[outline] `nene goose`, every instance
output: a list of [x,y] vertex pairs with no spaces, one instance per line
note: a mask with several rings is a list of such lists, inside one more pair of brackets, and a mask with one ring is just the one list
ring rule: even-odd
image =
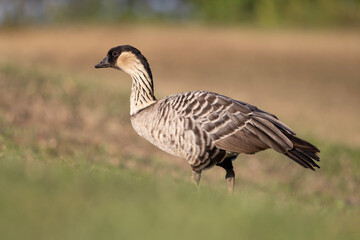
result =
[[137,48],[127,45],[111,48],[105,58],[94,68],[113,68],[124,71],[132,77],[132,84],[130,102],[130,113],[132,126],[138,134],[162,150],[171,154],[187,160],[193,170],[192,179],[195,184],[199,184],[202,171],[216,165],[225,169],[226,173],[225,177],[229,191],[233,192],[235,181],[235,175],[232,162],[240,153],[250,154],[270,148],[285,155],[303,167],[314,170],[314,167],[320,167],[314,162],[321,159],[316,155],[319,151],[315,146],[306,141],[296,137],[294,132],[274,115],[259,109],[253,105],[211,92],[201,91],[186,92],[169,96],[157,101],[154,95],[153,77],[147,60]]

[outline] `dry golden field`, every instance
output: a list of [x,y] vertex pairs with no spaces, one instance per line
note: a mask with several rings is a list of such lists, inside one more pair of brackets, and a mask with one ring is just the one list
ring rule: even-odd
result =
[[129,44],[139,48],[148,59],[153,71],[158,97],[178,92],[199,89],[213,91],[249,102],[276,114],[301,134],[311,134],[322,140],[345,143],[355,147],[360,147],[360,114],[357,110],[360,102],[360,43],[360,34],[356,32],[313,32],[265,31],[231,28],[227,29],[188,27],[85,27],[66,27],[31,29],[16,31],[2,31],[0,37],[1,61],[34,68],[48,69],[59,73],[70,72],[78,73],[94,81],[99,81],[102,85],[114,87],[129,91],[130,80],[126,75],[113,71],[95,71],[93,65],[103,57],[109,48],[116,45]]
[[[27,167],[37,163],[37,153],[51,166],[52,159],[63,161],[70,166],[75,166],[78,159],[95,165],[104,163],[142,173],[189,182],[190,169],[185,161],[163,153],[136,135],[130,126],[129,114],[130,76],[112,69],[95,70],[94,65],[100,61],[111,47],[126,44],[136,46],[148,59],[154,75],[155,91],[158,98],[178,92],[194,90],[208,90],[248,102],[276,115],[302,137],[318,145],[321,151],[321,169],[315,173],[301,168],[283,156],[269,150],[255,155],[239,156],[234,165],[237,176],[236,196],[240,197],[249,190],[253,196],[272,194],[277,201],[297,203],[304,202],[306,208],[315,209],[321,212],[323,207],[328,208],[349,209],[354,213],[359,212],[360,192],[360,34],[352,31],[306,31],[264,30],[187,26],[84,26],[78,25],[7,30],[0,30],[0,131],[8,140],[0,141],[0,157],[6,156],[9,146],[13,144],[24,150],[23,158]],[[202,184],[211,188],[225,189],[223,169],[214,168],[203,174]],[[360,219],[356,216],[348,227],[352,233]]]

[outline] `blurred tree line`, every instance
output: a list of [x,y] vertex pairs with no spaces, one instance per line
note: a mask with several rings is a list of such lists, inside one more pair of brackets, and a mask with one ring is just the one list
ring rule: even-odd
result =
[[254,25],[266,27],[301,26],[299,27],[315,26],[360,27],[360,0],[0,0],[0,25],[17,25],[37,23],[44,24],[63,22],[123,22],[146,21],[200,22],[222,24],[231,24]]
[[341,26],[360,26],[360,0],[193,0],[197,9],[196,14],[200,14],[200,17],[210,22],[241,23],[253,23],[262,26]]

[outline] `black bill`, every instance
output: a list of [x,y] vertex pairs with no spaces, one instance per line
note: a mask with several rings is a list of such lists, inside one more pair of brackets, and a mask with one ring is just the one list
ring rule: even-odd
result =
[[95,68],[106,68],[110,67],[110,65],[108,61],[108,57],[106,56],[100,63],[95,65]]

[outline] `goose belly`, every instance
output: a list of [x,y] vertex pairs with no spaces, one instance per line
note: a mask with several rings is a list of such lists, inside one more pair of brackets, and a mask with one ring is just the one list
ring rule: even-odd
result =
[[164,122],[160,120],[154,119],[151,115],[143,116],[137,116],[137,115],[131,118],[131,122],[134,129],[140,136],[144,138],[151,143],[162,150],[172,155],[177,156],[183,158],[187,158],[189,150],[185,143],[188,134],[184,134],[183,130],[179,126],[179,119],[173,119],[173,121],[168,121]]

